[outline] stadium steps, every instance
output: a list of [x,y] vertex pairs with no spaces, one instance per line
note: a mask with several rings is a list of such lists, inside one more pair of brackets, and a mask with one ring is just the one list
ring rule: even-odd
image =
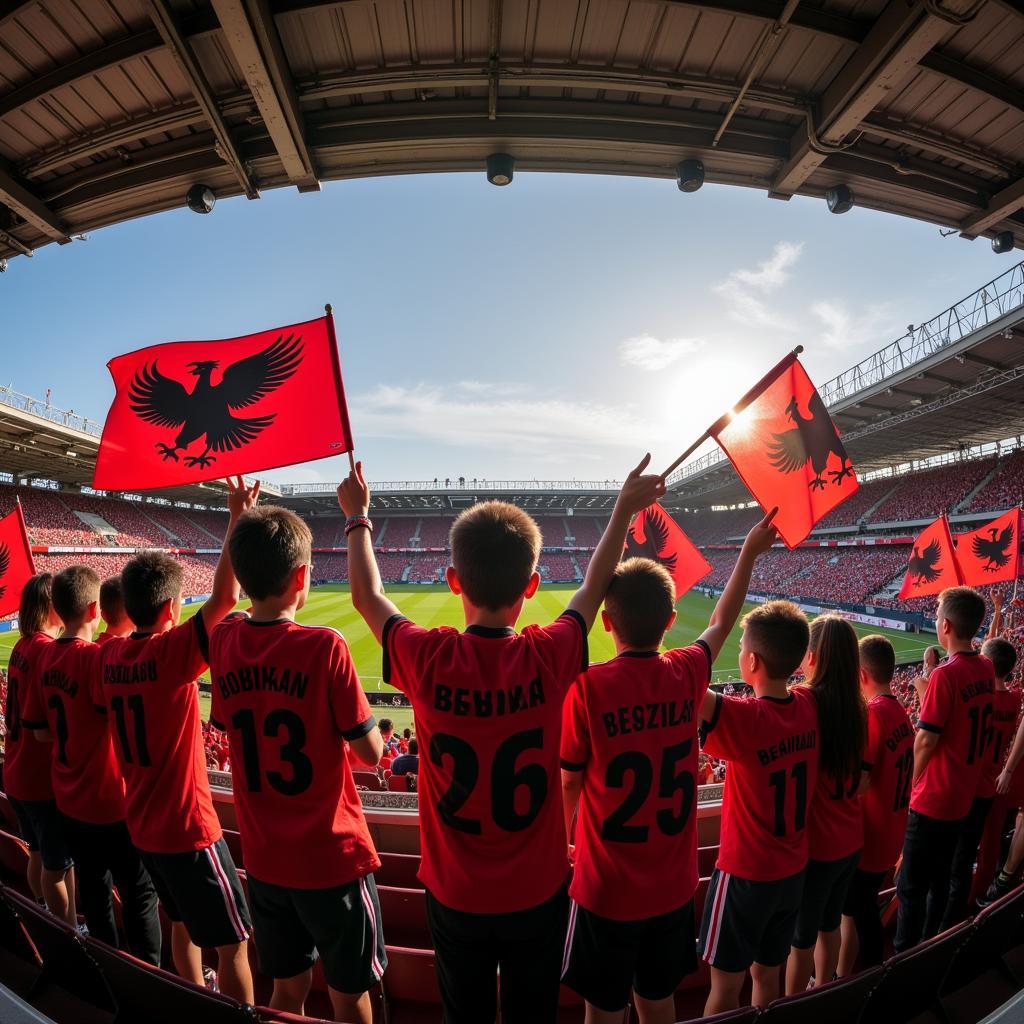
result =
[[570,538],[575,538],[575,533],[574,529],[567,518],[562,518],[561,521],[564,532],[564,542],[568,545],[570,542]]
[[[374,524],[376,533],[375,538],[375,547],[380,547],[388,531],[391,520],[388,518],[383,518],[381,521],[381,525],[379,531],[376,531],[376,523]],[[343,532],[344,526],[342,524],[342,537],[344,536]]]
[[997,476],[1002,471],[1006,460],[998,459],[993,466],[971,490],[951,509],[951,513],[956,513],[964,509],[968,508],[973,498]]
[[570,553],[569,557],[574,569],[576,576],[576,582],[582,582],[583,578],[583,573],[575,554]]
[[415,529],[408,542],[410,546],[415,547],[419,545],[419,543],[423,522],[423,518],[417,518]]
[[141,503],[136,510],[162,534],[167,537],[173,547],[186,547],[180,537],[172,531],[148,515]]
[[199,531],[207,536],[219,547],[223,545],[223,538],[219,537],[184,513],[184,511],[179,509],[179,513],[189,523]]
[[885,491],[861,516],[859,522],[867,523],[875,511],[901,486],[904,481],[903,479],[898,479],[891,488]]

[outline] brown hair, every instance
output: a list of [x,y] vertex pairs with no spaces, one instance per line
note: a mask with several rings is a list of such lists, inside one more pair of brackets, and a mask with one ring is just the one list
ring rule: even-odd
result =
[[873,682],[886,685],[891,684],[895,671],[895,653],[893,645],[885,636],[874,634],[861,638],[859,642],[859,651],[860,665]]
[[836,615],[820,615],[810,623],[810,650],[815,654],[815,664],[806,685],[815,695],[818,710],[820,745],[820,768],[835,780],[849,781],[859,777],[867,735],[866,705],[859,686],[859,653],[856,631],[848,621]]
[[52,603],[57,613],[65,623],[83,617],[91,603],[98,601],[100,590],[100,577],[92,567],[81,564],[75,564],[67,567],[55,576],[52,583]]
[[986,607],[984,599],[980,593],[972,587],[958,586],[945,589],[939,596],[939,612],[950,624],[953,633],[961,642],[973,639],[985,619]]
[[748,647],[761,658],[771,679],[788,679],[799,667],[806,653],[809,641],[809,630],[807,618],[798,606],[789,601],[777,600],[761,605],[746,614],[742,620],[741,625],[746,634]]
[[506,502],[490,501],[475,505],[461,513],[452,526],[450,534],[452,562],[463,591],[473,605],[493,611],[509,607],[522,597],[535,570],[542,544],[541,534],[534,519],[520,508]]
[[1000,638],[991,638],[986,640],[981,649],[981,653],[992,662],[996,675],[1003,680],[1007,679],[1011,674],[1016,666],[1017,656],[1014,646],[1007,640]]
[[647,558],[631,558],[618,564],[606,594],[604,606],[616,634],[628,645],[635,648],[655,648],[660,645],[674,610],[676,594],[673,579],[663,565]]
[[183,574],[182,567],[173,557],[159,552],[148,552],[131,559],[121,572],[123,597],[126,611],[134,624],[141,629],[154,625],[162,607],[166,602],[181,597]]
[[108,626],[120,624],[126,617],[121,579],[120,574],[108,578],[101,583],[99,594],[99,599],[101,614],[104,621]]
[[235,575],[249,597],[259,600],[283,594],[296,569],[311,562],[312,535],[309,527],[294,512],[282,507],[267,505],[258,507],[240,516],[232,532],[228,545],[230,558]]
[[53,577],[51,573],[38,573],[30,578],[25,584],[20,599],[18,623],[20,634],[25,638],[46,629],[52,604],[52,585]]

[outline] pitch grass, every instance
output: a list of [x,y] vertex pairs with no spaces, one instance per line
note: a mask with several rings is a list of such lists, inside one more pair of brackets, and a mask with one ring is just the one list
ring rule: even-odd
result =
[[[348,641],[357,670],[367,691],[393,691],[381,678],[381,650],[351,603],[346,585],[328,585],[314,589],[298,617],[301,622],[331,626],[340,630]],[[449,625],[461,628],[464,624],[460,600],[442,586],[412,586],[392,585],[387,592],[405,616],[426,627]],[[672,648],[689,644],[705,627],[715,603],[703,595],[691,591],[678,602],[676,621],[666,640],[666,646]],[[520,625],[550,622],[562,612],[575,590],[575,585],[542,585],[542,589],[525,606]],[[936,642],[932,636],[881,629],[854,623],[858,635],[879,632],[889,637],[895,648],[898,662],[918,659],[927,645]],[[732,633],[715,665],[715,679],[737,678],[739,631],[738,627]],[[603,629],[599,620],[589,636],[590,660],[597,663],[615,656],[611,638]],[[389,716],[399,729],[411,724],[411,710],[402,708],[376,710],[378,717]],[[0,634],[0,664],[6,667],[11,649],[18,638],[18,633]],[[187,618],[196,613],[202,605],[191,605],[184,608],[183,617]],[[203,716],[209,715],[208,698],[202,697]]]

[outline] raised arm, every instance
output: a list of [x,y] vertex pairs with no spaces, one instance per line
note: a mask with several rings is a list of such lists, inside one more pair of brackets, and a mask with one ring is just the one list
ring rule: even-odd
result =
[[759,556],[770,549],[777,539],[777,533],[772,521],[778,510],[776,506],[760,522],[751,529],[746,538],[729,580],[716,605],[707,628],[700,637],[708,646],[712,660],[716,659],[735,625],[747,595],[754,565]]
[[993,613],[986,639],[992,639],[1000,636],[1002,629],[1002,611],[1003,597],[1002,592],[998,590],[992,591]]
[[257,479],[251,488],[246,485],[243,477],[239,476],[233,481],[230,477],[226,481],[229,489],[228,498],[229,521],[218,563],[215,572],[211,595],[200,611],[208,632],[235,608],[240,596],[240,588],[231,564],[229,554],[229,542],[234,526],[241,515],[255,507],[259,495],[260,483]]
[[665,483],[663,477],[644,473],[652,457],[648,453],[641,462],[628,476],[618,496],[609,522],[589,563],[584,582],[569,603],[568,608],[575,611],[584,619],[588,631],[592,626],[611,581],[616,566],[621,558],[630,522],[634,514],[649,506],[665,493]]
[[[371,530],[361,526],[347,531],[348,569],[352,604],[365,621],[376,639],[380,642],[384,626],[391,617],[399,613],[398,609],[385,594],[373,548]],[[337,489],[339,505],[348,520],[357,520],[361,517],[369,518],[370,492],[363,475],[362,462],[357,462],[355,467]]]

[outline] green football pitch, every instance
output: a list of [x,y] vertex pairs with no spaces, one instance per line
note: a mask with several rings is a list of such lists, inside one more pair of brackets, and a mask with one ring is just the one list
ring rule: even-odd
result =
[[[381,650],[351,603],[345,586],[328,585],[313,589],[298,621],[332,626],[340,630],[348,641],[357,670],[367,691],[392,691],[381,679]],[[461,602],[442,586],[395,586],[388,587],[388,594],[405,616],[426,627],[442,625],[463,626]],[[667,647],[679,647],[691,642],[705,628],[714,603],[702,594],[690,592],[679,601],[677,619],[666,640]],[[532,600],[526,602],[520,625],[550,622],[562,612],[576,588],[571,585],[548,585],[541,588]],[[894,644],[898,661],[908,661],[920,656],[933,637],[854,624],[859,636],[878,631],[888,636]],[[715,665],[715,679],[737,678],[738,641],[740,630],[736,628]],[[603,661],[615,655],[611,640],[598,621],[589,637],[591,661]],[[0,661],[5,667],[18,633],[0,634]],[[386,712],[399,729],[411,723],[411,711],[396,707]],[[185,607],[184,617],[194,615],[201,605]],[[208,714],[208,703],[204,697],[203,715]],[[380,708],[378,718],[386,713]]]

